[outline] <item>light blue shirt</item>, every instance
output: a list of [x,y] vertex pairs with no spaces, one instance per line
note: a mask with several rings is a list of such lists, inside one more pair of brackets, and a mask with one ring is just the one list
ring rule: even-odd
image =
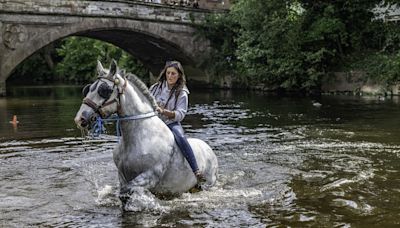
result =
[[189,91],[185,85],[181,92],[176,99],[175,92],[170,95],[171,90],[168,88],[166,80],[160,88],[158,82],[150,87],[151,94],[155,97],[157,104],[162,108],[175,112],[175,119],[170,119],[164,115],[158,115],[167,125],[176,122],[181,122],[184,118],[187,112],[188,106],[188,97]]

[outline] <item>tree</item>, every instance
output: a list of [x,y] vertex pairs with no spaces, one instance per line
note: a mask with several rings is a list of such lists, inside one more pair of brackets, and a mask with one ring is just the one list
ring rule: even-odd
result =
[[109,48],[108,45],[96,40],[80,37],[71,37],[66,39],[65,39],[63,44],[57,50],[58,55],[62,57],[62,61],[57,64],[57,72],[65,81],[84,82],[91,81],[95,77],[94,70],[96,67],[96,61],[99,57],[102,58],[108,58],[109,54],[108,52]]
[[[270,87],[278,87],[293,90],[313,90],[319,87],[322,76],[327,75],[328,72],[338,70],[371,52],[378,52],[385,49],[397,54],[399,50],[398,40],[400,41],[398,30],[376,19],[372,9],[379,4],[392,4],[399,1],[356,0],[352,1],[339,0],[335,1],[317,0],[237,0],[228,14],[224,16],[215,17],[213,23],[207,22],[205,31],[212,33],[207,35],[216,51],[217,61],[212,61],[214,66],[225,66],[227,61],[225,57],[227,52],[232,56],[234,71],[237,81],[244,81],[248,85],[263,83]],[[228,31],[224,36],[223,31]]]
[[98,60],[105,63],[110,63],[113,58],[117,61],[121,61],[119,65],[121,68],[134,73],[143,78],[148,75],[148,70],[145,69],[141,63],[130,55],[114,45],[93,39],[81,37],[71,37],[66,39],[65,38],[63,45],[57,49],[58,54],[62,57],[62,61],[58,63],[56,68],[58,73],[67,81],[74,82],[85,82],[92,81],[96,76],[95,72],[97,61]]
[[238,22],[240,26],[238,38],[236,40],[238,47],[235,53],[239,62],[239,73],[243,76],[247,77],[249,84],[255,84],[261,82],[271,86],[277,86],[289,89],[297,88],[300,89],[306,85],[302,83],[305,73],[303,66],[303,62],[304,57],[300,50],[301,44],[298,38],[301,20],[300,13],[295,10],[292,1],[286,0],[273,0],[269,1],[255,0],[239,0],[234,6],[232,12],[234,20]]

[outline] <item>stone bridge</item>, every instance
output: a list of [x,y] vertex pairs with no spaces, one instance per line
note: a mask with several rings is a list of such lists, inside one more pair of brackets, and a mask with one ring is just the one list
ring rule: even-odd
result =
[[195,24],[203,21],[206,15],[214,12],[207,10],[170,6],[159,4],[132,1],[114,0],[90,1],[68,0],[0,0],[0,95],[5,95],[6,80],[18,64],[38,50],[55,41],[73,35],[94,38],[114,44],[131,54],[141,61],[154,75],[158,75],[166,60],[176,59],[182,62],[188,76],[188,80],[210,84],[211,80],[204,69],[198,69],[198,63],[207,56],[210,49],[208,41],[196,35]]

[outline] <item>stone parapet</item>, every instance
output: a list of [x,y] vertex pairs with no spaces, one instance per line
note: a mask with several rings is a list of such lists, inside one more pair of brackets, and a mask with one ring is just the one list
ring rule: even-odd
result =
[[229,9],[231,5],[229,0],[200,0],[198,1],[199,5],[199,8],[214,9]]
[[13,13],[29,15],[47,15],[101,17],[122,18],[144,20],[168,21],[176,23],[187,23],[192,24],[197,21],[198,22],[203,21],[205,17],[211,11],[204,9],[195,9],[180,7],[171,7],[163,4],[123,1],[92,1],[50,0],[36,0],[32,1],[18,0],[4,0],[0,2],[0,13],[6,13],[11,14]]

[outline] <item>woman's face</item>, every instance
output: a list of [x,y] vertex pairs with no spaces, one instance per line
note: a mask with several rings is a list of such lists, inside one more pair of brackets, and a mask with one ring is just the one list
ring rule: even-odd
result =
[[174,86],[179,78],[179,73],[176,68],[172,67],[168,67],[166,71],[166,79],[169,87],[170,85],[170,87]]

